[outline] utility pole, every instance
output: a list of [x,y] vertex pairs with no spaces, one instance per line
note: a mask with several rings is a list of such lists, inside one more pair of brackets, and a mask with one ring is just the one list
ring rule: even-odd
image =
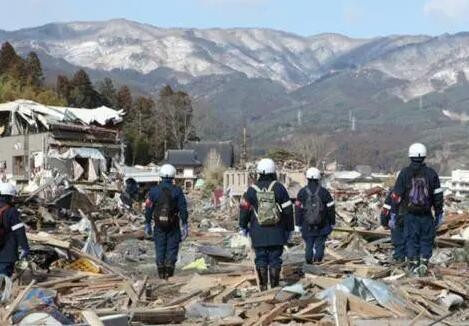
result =
[[245,126],[243,129],[243,136],[241,152],[240,159],[240,164],[243,166],[245,166],[247,162],[248,158],[247,151],[247,132]]

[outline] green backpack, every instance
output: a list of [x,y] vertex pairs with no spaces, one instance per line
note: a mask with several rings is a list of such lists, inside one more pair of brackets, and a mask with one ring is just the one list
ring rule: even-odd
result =
[[251,186],[256,192],[258,203],[258,208],[255,212],[259,225],[264,226],[272,226],[277,224],[280,220],[280,209],[275,199],[275,192],[272,190],[277,181],[273,181],[267,189],[261,189],[256,185]]

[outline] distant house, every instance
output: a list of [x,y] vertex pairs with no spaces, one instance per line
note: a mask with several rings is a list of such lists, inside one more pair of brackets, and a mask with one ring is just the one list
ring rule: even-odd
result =
[[218,167],[223,166],[229,168],[234,166],[234,149],[233,145],[231,141],[201,141],[197,142],[188,142],[184,147],[188,150],[195,150],[197,159],[205,166],[209,167]]
[[168,150],[166,151],[164,160],[159,163],[162,164],[170,164],[175,166],[177,172],[176,176],[176,180],[178,184],[182,185],[186,190],[192,189],[197,178],[197,175],[201,172],[203,164],[197,158],[197,153],[193,150],[189,150],[185,149],[183,150]]
[[454,170],[453,172],[452,170],[451,181],[451,187],[450,187],[454,194],[458,197],[469,197],[469,170]]

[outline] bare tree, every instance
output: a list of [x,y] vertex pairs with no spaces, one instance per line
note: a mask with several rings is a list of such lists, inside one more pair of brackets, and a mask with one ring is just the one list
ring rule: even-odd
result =
[[179,149],[182,149],[185,143],[189,140],[196,138],[195,133],[195,129],[193,125],[193,112],[192,103],[189,95],[183,92],[175,92],[167,85],[160,93],[160,97],[158,101],[158,110],[160,111],[162,119],[161,118],[162,125],[160,126],[164,131],[165,139],[167,139],[170,146],[173,146]]
[[304,162],[309,165],[318,166],[322,161],[326,160],[329,155],[335,150],[335,145],[329,140],[324,136],[312,134],[307,135],[301,135],[297,137],[294,142],[294,151],[298,153],[301,157]]

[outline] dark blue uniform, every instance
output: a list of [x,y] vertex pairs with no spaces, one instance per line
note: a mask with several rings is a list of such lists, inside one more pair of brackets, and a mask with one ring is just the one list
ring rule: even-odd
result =
[[169,188],[171,191],[172,198],[177,205],[177,213],[179,217],[177,224],[167,228],[162,228],[155,224],[154,233],[154,238],[156,254],[156,263],[159,268],[165,266],[174,272],[174,266],[177,260],[178,253],[181,240],[180,221],[183,225],[187,225],[188,221],[188,215],[186,199],[181,188],[172,184],[172,179],[163,179],[162,183],[155,187],[151,188],[146,203],[146,222],[151,223],[155,206],[162,194],[162,188]]
[[[5,227],[6,232],[6,238],[3,246],[0,250],[0,274],[12,276],[15,262],[19,259],[18,252],[19,246],[25,251],[29,251],[29,246],[26,235],[25,226],[20,219],[20,215],[18,211],[15,207],[9,207],[3,215],[2,222]],[[7,205],[7,201],[0,197],[0,208]]]
[[[272,189],[275,194],[275,200],[277,204],[281,209],[280,220],[277,225],[271,226],[260,226],[255,213],[258,208],[258,203],[256,191],[253,187],[249,187],[243,197],[240,207],[240,214],[239,225],[241,229],[248,230],[256,256],[255,263],[260,277],[261,287],[266,286],[266,278],[267,268],[269,268],[271,286],[274,287],[278,285],[278,280],[282,262],[283,245],[286,245],[289,237],[294,228],[293,212],[292,203],[288,193],[284,186],[280,183],[276,182]],[[260,189],[267,189],[276,178],[275,174],[269,174],[267,175],[261,175],[255,185]]]
[[129,206],[132,207],[133,203],[138,199],[139,192],[139,188],[138,184],[135,179],[131,178],[130,178],[125,181],[125,190],[121,197],[124,203]]
[[[391,230],[391,241],[393,245],[394,249],[393,256],[394,260],[401,262],[405,260],[406,256],[406,244],[404,230],[404,216],[398,213],[395,226]],[[392,190],[386,197],[381,213],[380,217],[381,225],[386,228],[389,228],[389,224],[391,212],[392,202]]]
[[[301,227],[302,236],[305,242],[306,247],[305,254],[305,261],[309,264],[322,261],[324,254],[325,244],[327,237],[332,231],[333,227],[335,224],[335,205],[332,197],[328,190],[320,186],[317,180],[309,180],[307,185],[299,191],[295,205],[296,226]],[[308,196],[307,187],[314,194],[319,186],[318,195],[325,208],[323,219],[323,224],[319,226],[311,226],[304,218],[304,208],[306,204]]]
[[401,171],[394,187],[392,195],[392,213],[397,214],[404,215],[404,231],[406,242],[406,253],[409,260],[413,262],[418,261],[419,258],[424,259],[427,263],[432,254],[432,249],[436,231],[434,219],[431,211],[431,207],[426,211],[419,214],[411,213],[408,208],[409,197],[412,181],[412,177],[417,173],[423,174],[428,185],[430,203],[434,210],[436,215],[443,214],[443,190],[440,185],[440,181],[438,175],[432,168],[428,167],[422,162],[413,161],[410,165]]

